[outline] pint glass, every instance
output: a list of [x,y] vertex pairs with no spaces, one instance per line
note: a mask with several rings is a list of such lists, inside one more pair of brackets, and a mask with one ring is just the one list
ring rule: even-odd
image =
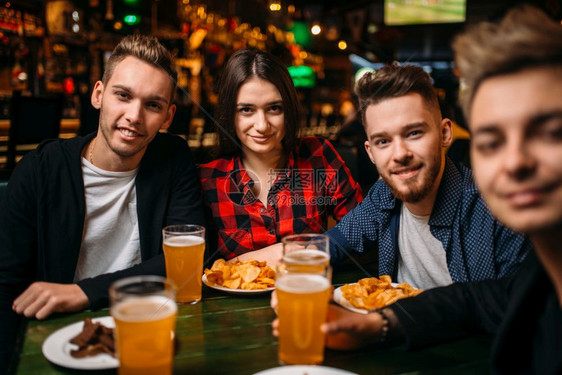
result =
[[175,295],[175,286],[171,281],[159,276],[137,276],[118,280],[111,285],[109,292],[111,304],[110,312],[115,321],[115,331],[116,351],[120,362],[119,375],[172,374],[175,327],[177,312],[177,306],[174,299]]
[[283,249],[283,264],[287,271],[292,272],[317,273],[323,273],[329,265],[330,261],[329,244],[329,236],[322,234],[297,234],[287,236],[282,239]]
[[180,303],[196,303],[201,300],[202,282],[202,276],[204,259],[205,243],[205,228],[197,225],[174,225],[163,228],[163,248],[165,259],[167,277],[171,279],[178,287],[176,297],[176,301]]
[[306,365],[319,364],[323,361],[325,334],[319,329],[326,320],[328,304],[332,290],[330,281],[326,276],[317,272],[313,273],[294,272],[286,271],[277,275],[276,290],[278,301],[279,337],[279,349],[278,356],[281,364],[299,364]]

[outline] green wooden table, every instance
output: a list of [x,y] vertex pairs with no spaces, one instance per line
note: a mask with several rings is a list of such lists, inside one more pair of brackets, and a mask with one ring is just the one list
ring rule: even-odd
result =
[[[174,360],[175,374],[235,374],[246,375],[277,366],[277,340],[271,335],[271,323],[274,318],[274,313],[269,306],[270,294],[251,296],[232,296],[204,287],[202,302],[196,305],[179,305],[177,331],[178,348]],[[362,374],[488,374],[487,360],[491,338],[484,336],[476,336],[470,338],[415,351],[404,351],[397,349],[375,350],[371,349],[349,352],[326,350],[324,365]],[[88,372],[66,369],[52,364],[42,355],[41,344],[52,332],[66,325],[82,320],[86,317],[108,316],[109,311],[105,309],[98,311],[89,311],[51,318],[45,321],[30,321],[22,335],[22,340],[16,374],[82,374]],[[362,276],[356,272],[334,273],[334,285],[346,282],[353,282]],[[97,374],[116,374],[116,370],[92,371]]]

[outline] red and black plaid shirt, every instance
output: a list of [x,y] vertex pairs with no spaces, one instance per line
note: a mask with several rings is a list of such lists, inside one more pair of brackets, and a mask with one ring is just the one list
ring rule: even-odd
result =
[[206,205],[210,208],[218,234],[218,251],[227,259],[280,242],[281,238],[289,234],[316,233],[324,232],[327,228],[328,215],[332,215],[338,221],[363,199],[359,185],[355,182],[340,156],[329,141],[312,137],[302,138],[300,145],[290,154],[286,169],[278,170],[274,181],[268,194],[268,204],[267,208],[255,195],[252,190],[254,179],[251,171],[246,170],[242,164],[240,157],[218,159],[200,166],[199,171]]

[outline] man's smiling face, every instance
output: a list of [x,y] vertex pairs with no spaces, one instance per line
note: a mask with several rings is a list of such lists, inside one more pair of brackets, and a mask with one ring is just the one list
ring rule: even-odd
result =
[[436,190],[440,181],[439,174],[444,164],[442,149],[443,141],[439,114],[432,111],[419,94],[411,93],[400,97],[385,99],[378,103],[369,105],[365,114],[365,127],[368,139],[365,144],[366,148],[371,160],[376,166],[381,177],[392,190],[397,198],[406,202],[416,203],[424,199],[432,191]]

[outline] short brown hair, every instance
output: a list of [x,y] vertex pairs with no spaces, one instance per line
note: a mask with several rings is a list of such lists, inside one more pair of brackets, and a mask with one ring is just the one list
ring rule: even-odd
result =
[[156,37],[135,34],[124,37],[117,45],[112,52],[110,57],[107,61],[102,79],[104,86],[109,81],[117,65],[128,56],[137,58],[166,72],[172,81],[172,90],[170,104],[172,104],[175,93],[177,81],[177,73],[174,67],[171,53],[160,43]]
[[355,92],[358,97],[363,124],[366,124],[365,115],[368,106],[376,104],[387,99],[400,97],[412,93],[416,93],[420,95],[428,106],[436,111],[440,117],[440,112],[438,99],[429,76],[422,68],[411,65],[405,65],[392,64],[384,66],[375,72],[365,74],[358,82],[355,88]]
[[285,127],[285,135],[282,142],[285,155],[291,152],[298,142],[299,138],[300,117],[299,102],[294,84],[285,65],[271,54],[260,50],[250,48],[238,50],[229,58],[222,73],[218,89],[219,100],[216,109],[218,140],[216,151],[219,157],[226,157],[241,155],[241,146],[235,130],[236,102],[239,89],[242,85],[253,77],[257,77],[273,84],[279,91],[282,99]]
[[474,96],[480,84],[486,79],[491,77],[515,72],[534,67],[553,66],[562,66],[562,27],[537,8],[527,5],[522,5],[510,10],[503,19],[498,22],[483,22],[471,27],[465,32],[456,37],[453,43],[453,49],[455,53],[455,63],[460,72],[461,82],[460,103],[467,120]]

